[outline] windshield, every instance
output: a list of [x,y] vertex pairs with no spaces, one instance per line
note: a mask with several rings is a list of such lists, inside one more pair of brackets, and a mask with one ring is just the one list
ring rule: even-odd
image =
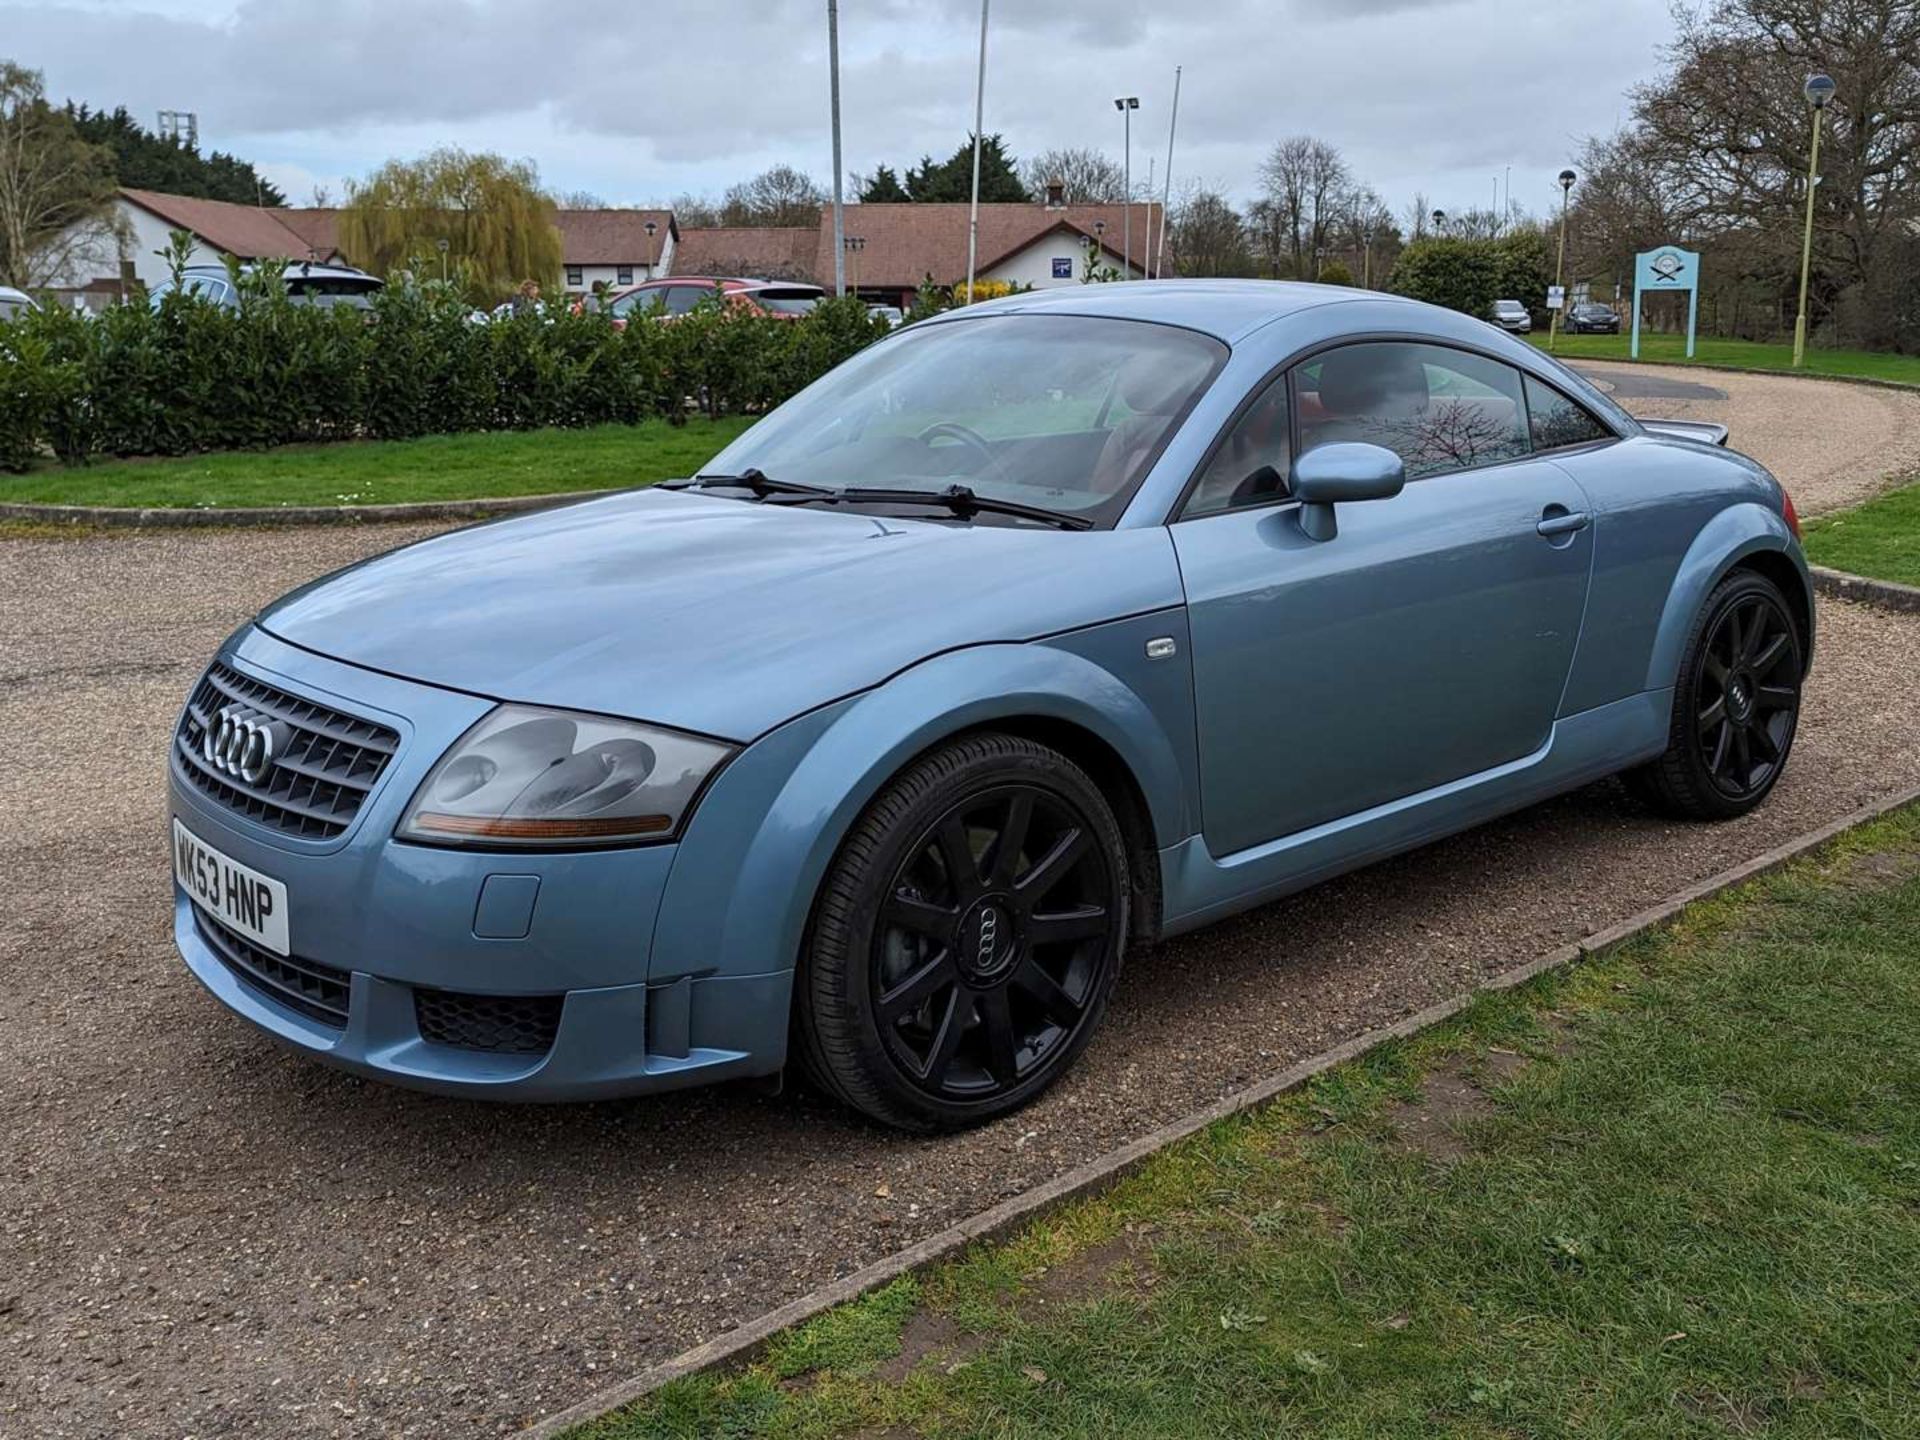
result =
[[738,475],[752,467],[778,480],[828,487],[887,487],[934,491],[963,483],[980,495],[1098,520],[1112,519],[1229,353],[1219,341],[1177,327],[1120,319],[1016,314],[978,317],[906,328],[843,364],[768,415],[706,466],[702,473]]

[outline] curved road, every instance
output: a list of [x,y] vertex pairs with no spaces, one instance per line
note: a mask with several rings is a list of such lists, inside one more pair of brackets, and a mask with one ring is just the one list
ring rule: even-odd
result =
[[1763,461],[1787,487],[1802,515],[1809,516],[1857,504],[1879,492],[1890,477],[1920,472],[1920,393],[1826,380],[1766,375],[1745,375],[1678,367],[1580,362],[1577,367],[1631,413],[1648,418],[1716,420],[1730,425],[1729,445]]
[[[1820,822],[1920,781],[1920,622],[1827,603],[1818,670],[1793,768],[1767,807],[1727,828],[1675,827],[1646,818],[1613,785],[1598,786],[1163,947],[1131,965],[1103,1032],[1065,1085],[1028,1111],[971,1135],[924,1143],[874,1131],[810,1096],[719,1091],[588,1107],[499,1110],[369,1086],[290,1056],[216,1009],[170,953],[167,865],[158,807],[168,729],[182,695],[219,639],[272,594],[319,571],[422,533],[393,529],[152,534],[81,540],[0,539],[0,735],[0,864],[8,922],[0,938],[0,1433],[53,1437],[486,1435],[508,1430],[1269,1073],[1599,927]],[[1736,440],[1762,453],[1770,442],[1758,411]]]

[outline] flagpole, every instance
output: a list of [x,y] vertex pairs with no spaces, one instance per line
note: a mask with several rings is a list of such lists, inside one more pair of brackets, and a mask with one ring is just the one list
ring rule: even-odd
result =
[[989,0],[982,0],[974,130],[966,289],[967,304],[973,302],[977,253],[978,221],[984,101],[984,86],[986,66]]
[[832,193],[834,276],[836,296],[845,296],[846,280],[844,234],[844,209],[837,0],[827,0],[829,39],[833,180]]
[[1166,168],[1165,172],[1162,214],[1160,218],[1159,237],[1157,252],[1159,266],[1163,271],[1167,221],[1170,201],[1174,146],[1183,66],[1176,66],[1175,82],[1170,120]]

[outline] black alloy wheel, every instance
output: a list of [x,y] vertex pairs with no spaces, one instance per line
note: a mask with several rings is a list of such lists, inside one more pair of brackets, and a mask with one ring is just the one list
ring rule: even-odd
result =
[[1690,818],[1725,819],[1746,813],[1763,800],[1780,778],[1792,747],[1800,711],[1805,664],[1802,637],[1777,586],[1756,572],[1739,570],[1727,577],[1713,592],[1691,636],[1676,693],[1668,750],[1659,760],[1628,777],[1634,789],[1665,811]]
[[821,897],[809,946],[799,1018],[802,1058],[825,1088],[877,1118],[910,1129],[943,1129],[976,1123],[1030,1100],[1058,1076],[1089,1039],[1117,977],[1130,915],[1126,848],[1111,809],[1089,778],[1062,755],[1022,738],[988,734],[956,742],[918,762],[876,799],[843,848]]

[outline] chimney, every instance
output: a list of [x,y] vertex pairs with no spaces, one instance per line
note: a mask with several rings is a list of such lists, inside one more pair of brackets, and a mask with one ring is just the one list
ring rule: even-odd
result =
[[1054,178],[1047,182],[1045,188],[1046,195],[1045,208],[1049,210],[1057,210],[1066,208],[1065,184],[1061,178]]

